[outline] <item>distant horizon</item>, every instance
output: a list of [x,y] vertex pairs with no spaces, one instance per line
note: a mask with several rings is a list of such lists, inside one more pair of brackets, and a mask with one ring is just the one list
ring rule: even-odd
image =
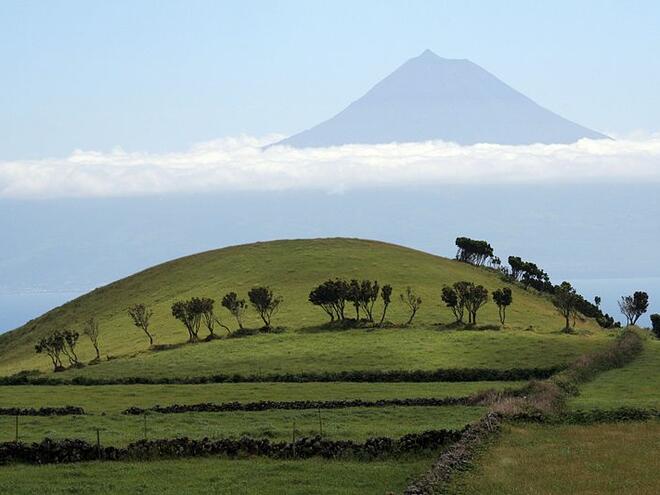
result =
[[71,1],[57,5],[9,0],[0,5],[0,54],[5,111],[0,116],[0,133],[5,138],[0,150],[0,162],[69,156],[76,148],[107,153],[118,147],[129,152],[164,153],[186,150],[196,143],[229,136],[293,135],[335,114],[403,62],[427,49],[447,58],[471,60],[539,103],[572,121],[610,135],[653,134],[660,131],[660,66],[652,63],[660,38],[654,22],[660,17],[660,5],[650,1],[626,5],[610,2],[555,2],[551,5],[417,2],[414,7],[378,2],[351,4],[349,18],[341,6],[307,5],[253,1],[234,5],[200,0],[191,7],[178,2],[93,2]]

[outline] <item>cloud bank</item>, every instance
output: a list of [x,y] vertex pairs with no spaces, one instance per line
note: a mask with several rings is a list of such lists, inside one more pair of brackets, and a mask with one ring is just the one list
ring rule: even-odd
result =
[[116,150],[109,153],[77,150],[68,157],[18,161],[0,161],[0,198],[17,198],[102,197],[219,191],[260,191],[309,189],[333,193],[362,188],[427,185],[478,184],[615,182],[629,181],[660,182],[660,134],[637,139],[601,140],[584,140],[568,145],[540,145],[514,146],[487,144],[464,146],[437,141],[420,143],[345,146],[313,149],[296,149],[282,146],[262,148],[267,144],[277,141],[281,136],[227,138],[196,145],[184,152],[157,154]]

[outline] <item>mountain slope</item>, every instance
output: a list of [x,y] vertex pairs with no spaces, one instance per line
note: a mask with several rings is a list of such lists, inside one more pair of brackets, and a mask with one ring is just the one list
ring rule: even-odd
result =
[[[440,303],[439,294],[443,285],[466,279],[481,284],[491,291],[505,285],[494,272],[400,246],[373,241],[337,238],[325,239],[273,241],[214,250],[164,263],[91,292],[47,313],[18,329],[0,336],[0,376],[25,369],[49,369],[48,358],[34,353],[33,347],[38,338],[55,329],[69,328],[80,329],[87,318],[94,316],[100,320],[102,354],[122,358],[67,373],[130,375],[152,373],[163,375],[197,374],[211,372],[298,371],[302,369],[417,368],[464,366],[494,366],[502,368],[544,366],[568,359],[591,345],[590,340],[560,335],[561,318],[546,298],[513,286],[514,303],[509,312],[509,329],[502,332],[439,332],[434,323],[453,321],[450,311]],[[207,296],[217,300],[232,289],[245,298],[248,289],[259,284],[269,285],[285,300],[273,323],[288,328],[285,333],[224,340],[184,347],[164,352],[148,352],[146,337],[132,325],[126,313],[128,305],[141,302],[154,308],[153,327],[157,344],[179,344],[185,342],[187,334],[183,326],[171,316],[170,307],[175,300],[195,296]],[[320,332],[313,330],[328,319],[323,312],[307,301],[309,291],[320,282],[333,277],[377,279],[394,287],[393,301],[387,319],[399,323],[405,321],[407,312],[397,295],[411,285],[425,301],[412,328],[370,331],[364,329],[341,332]],[[479,323],[497,323],[497,308],[490,301],[479,313]],[[94,357],[90,343],[82,336],[79,352],[84,361]],[[218,303],[217,313],[234,329],[236,324]],[[253,311],[249,311],[246,326],[258,327],[260,322]],[[593,322],[585,321],[580,327],[595,329]]]
[[432,140],[449,141],[464,145],[479,143],[492,143],[516,145],[538,143],[571,143],[583,138],[602,139],[606,136],[569,121],[545,109],[469,60],[443,59],[427,49],[419,56],[408,61],[337,115],[319,125],[276,143],[297,147],[323,147],[350,144],[372,144],[396,142],[418,142]]

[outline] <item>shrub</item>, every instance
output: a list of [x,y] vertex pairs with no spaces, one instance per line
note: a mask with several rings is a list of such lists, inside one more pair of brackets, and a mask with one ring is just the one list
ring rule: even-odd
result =
[[621,311],[627,319],[627,325],[635,325],[640,317],[647,311],[649,302],[648,293],[641,291],[637,291],[631,296],[623,296],[618,303]]
[[506,324],[505,323],[506,317],[506,308],[512,304],[512,300],[513,298],[511,288],[505,287],[494,291],[493,296],[494,301],[498,307],[499,314],[499,318],[502,325]]
[[270,288],[261,286],[252,288],[248,293],[248,297],[253,307],[257,312],[264,323],[266,329],[270,329],[272,316],[277,313],[282,302],[282,298],[274,295],[273,291]]
[[660,314],[653,314],[650,316],[652,327],[652,331],[656,337],[656,338],[660,339]]
[[229,292],[222,298],[221,305],[229,311],[236,320],[239,327],[239,329],[243,329],[242,319],[247,310],[247,305],[245,299],[239,299],[235,292]]
[[408,308],[410,312],[409,318],[405,324],[406,326],[411,324],[422,303],[422,298],[417,295],[411,287],[407,287],[405,293],[400,294],[400,299]]
[[143,304],[136,304],[130,307],[129,307],[127,311],[135,326],[141,329],[147,336],[149,338],[150,346],[153,346],[154,340],[152,335],[149,330],[150,322],[153,312],[150,308]]

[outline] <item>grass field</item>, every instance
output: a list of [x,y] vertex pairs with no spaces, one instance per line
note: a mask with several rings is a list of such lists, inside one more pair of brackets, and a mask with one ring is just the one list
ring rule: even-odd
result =
[[[537,366],[560,363],[601,342],[601,331],[593,321],[580,321],[580,328],[597,334],[591,338],[557,335],[563,321],[547,299],[512,285],[514,302],[508,312],[509,332],[440,332],[434,323],[452,321],[450,310],[442,305],[439,297],[442,286],[461,280],[470,280],[492,290],[505,285],[495,272],[398,246],[378,242],[348,239],[321,239],[260,243],[211,251],[165,263],[91,292],[26,324],[21,328],[0,336],[0,374],[8,374],[25,369],[49,370],[50,364],[46,357],[35,355],[33,347],[37,339],[56,328],[79,328],[88,317],[95,316],[100,320],[102,355],[129,357],[148,349],[146,337],[132,325],[125,310],[132,303],[142,302],[155,308],[152,327],[158,344],[177,344],[185,341],[186,331],[170,314],[170,306],[175,300],[195,296],[209,296],[217,300],[232,289],[243,295],[254,285],[268,285],[285,298],[281,310],[273,322],[289,330],[282,334],[230,340],[186,347],[172,351],[138,354],[136,358],[109,362],[77,372],[92,375],[113,375],[156,374],[178,375],[214,373],[355,369],[372,369],[492,366],[496,367]],[[337,276],[375,279],[394,286],[394,297],[387,319],[399,323],[406,320],[406,310],[397,295],[410,285],[422,296],[424,302],[412,328],[371,331],[313,332],[325,319],[325,314],[307,301],[309,291],[321,281]],[[480,323],[497,323],[497,307],[491,302],[479,312]],[[91,344],[81,339],[79,354],[84,362],[93,357]],[[254,327],[260,324],[252,311],[245,322]],[[235,327],[235,323],[219,308],[225,322]]]
[[256,495],[361,494],[381,495],[388,492],[400,492],[406,486],[408,479],[424,471],[432,459],[404,459],[370,462],[323,461],[316,459],[300,461],[278,461],[266,459],[226,460],[206,458],[201,459],[150,462],[146,463],[93,463],[59,466],[31,466],[19,465],[3,467],[0,479],[0,492],[15,495],[55,495],[66,494],[103,495],[111,493],[115,495],[178,495],[182,493]]
[[331,333],[262,335],[185,346],[174,350],[141,353],[131,358],[119,359],[58,374],[61,379],[79,376],[106,378],[133,377],[179,377],[230,374],[290,373],[357,370],[404,370],[448,368],[493,368],[502,369],[551,366],[568,363],[583,353],[606,345],[609,340],[604,334],[587,337],[508,330],[497,332],[442,332],[435,329],[412,328],[408,329],[353,330]]
[[660,443],[660,421],[643,423],[605,424],[590,426],[515,426],[506,433],[486,452],[476,468],[465,473],[458,478],[449,492],[454,495],[552,495],[581,494],[616,495],[621,494],[656,495],[660,484],[660,458],[657,454]]
[[461,382],[407,383],[331,383],[238,383],[191,385],[118,385],[96,386],[0,386],[0,407],[51,407],[71,405],[82,407],[89,413],[117,413],[133,406],[145,408],[157,405],[233,402],[252,402],[266,400],[281,401],[359,399],[369,400],[428,397],[440,398],[447,397],[461,397],[489,389],[518,388],[525,382]]
[[[193,438],[218,438],[246,436],[291,441],[295,422],[296,437],[319,435],[319,414],[317,410],[270,410],[261,412],[230,412],[163,414],[154,413],[147,416],[148,438],[171,438],[185,436]],[[440,429],[459,429],[482,416],[487,409],[480,407],[453,406],[436,407],[408,407],[352,408],[320,411],[324,436],[333,439],[350,439],[362,441],[369,437],[378,436],[398,437],[408,433]],[[39,441],[46,437],[54,439],[73,438],[84,439],[93,444],[96,440],[96,428],[101,430],[101,440],[104,445],[122,446],[144,438],[144,418],[140,416],[129,416],[118,414],[100,415],[39,417],[25,416],[19,418],[19,439],[26,442]],[[10,416],[0,416],[0,441],[13,441],[15,437],[15,418]]]
[[[496,306],[490,301],[479,313],[479,324],[491,324],[490,330],[450,330],[437,323],[450,323],[454,318],[440,300],[441,287],[463,279],[484,285],[490,292],[505,285],[496,272],[390,244],[349,239],[264,242],[207,252],[160,265],[96,290],[46,314],[16,330],[0,336],[0,376],[31,369],[50,374],[49,358],[34,353],[34,342],[55,329],[79,329],[91,315],[100,320],[102,361],[98,364],[56,374],[59,379],[82,377],[108,379],[131,377],[163,378],[365,370],[432,370],[440,368],[541,368],[564,364],[610,343],[617,333],[601,330],[592,320],[580,319],[576,335],[560,333],[563,322],[548,298],[512,285],[514,304],[509,308],[507,325],[499,330]],[[348,462],[197,459],[190,460],[48,466],[5,466],[0,469],[0,493],[157,493],[352,494],[397,492],[432,463],[432,459],[408,457],[388,462]],[[521,382],[477,382],[467,383],[239,383],[196,385],[18,386],[0,387],[0,407],[82,406],[91,414],[83,416],[19,418],[19,439],[38,442],[45,437],[95,440],[98,428],[103,445],[123,445],[144,438],[144,417],[119,414],[128,407],[228,401],[370,399],[464,396],[490,388],[520,387]],[[185,345],[187,332],[170,314],[173,301],[199,295],[219,299],[231,289],[245,298],[248,289],[256,285],[269,285],[285,300],[273,323],[285,331]],[[320,433],[318,410],[260,412],[147,414],[147,438],[263,436],[278,441]],[[416,407],[352,408],[320,411],[324,437],[360,441],[373,436],[398,437],[408,433],[439,429],[460,429],[486,412],[481,406]],[[387,317],[394,324],[387,328],[327,331],[325,314],[307,301],[310,290],[320,282],[333,277],[377,279],[394,287],[394,298]],[[553,431],[531,428],[514,430],[502,440],[526,443],[510,479],[525,471],[529,456],[561,457],[563,449],[550,446]],[[147,338],[130,323],[125,309],[133,303],[145,303],[155,310],[152,327],[157,343],[170,345],[171,350],[149,350]],[[424,301],[413,325],[401,327],[408,316],[397,295],[411,285]],[[15,417],[0,417],[0,441],[15,439]],[[92,345],[82,337],[77,351],[84,362],[93,358]],[[657,364],[653,352],[648,363],[632,373],[637,382]],[[245,320],[248,328],[261,326],[253,311]],[[236,326],[222,308],[216,307],[225,324]],[[599,396],[586,390],[583,398]],[[609,397],[619,393],[610,386]]]
[[570,406],[577,409],[632,407],[651,407],[660,409],[660,340],[650,339],[646,342],[644,352],[634,361],[625,367],[608,371],[600,375],[593,381],[581,387],[580,395],[570,400]]

